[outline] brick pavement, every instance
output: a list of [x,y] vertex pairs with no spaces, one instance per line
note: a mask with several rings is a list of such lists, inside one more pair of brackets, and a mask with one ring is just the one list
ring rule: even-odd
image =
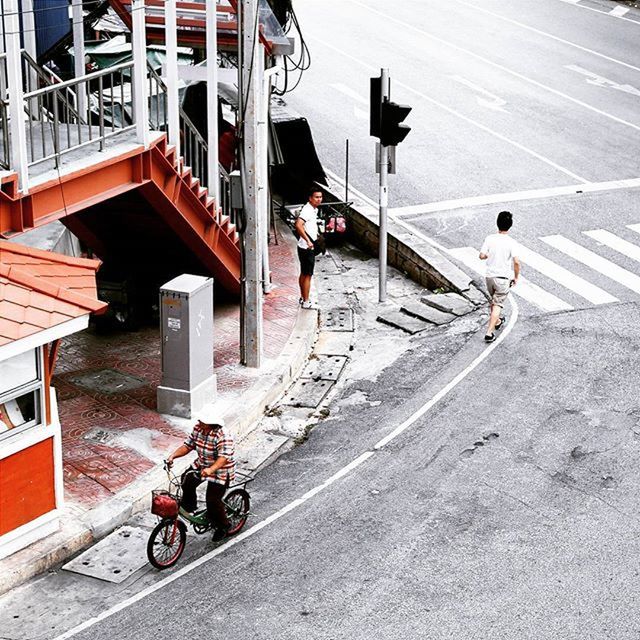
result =
[[[63,340],[53,381],[57,394],[62,433],[64,480],[66,500],[86,508],[94,507],[126,487],[156,465],[149,455],[157,459],[184,438],[185,433],[156,414],[156,389],[161,377],[159,329],[148,327],[135,332],[107,335],[98,333],[92,328]],[[264,300],[264,341],[266,358],[276,358],[286,343],[294,326],[298,311],[298,270],[293,236],[285,228],[278,235],[279,244],[270,243],[270,264],[275,288]],[[225,395],[239,393],[249,388],[256,379],[255,373],[239,365],[239,306],[227,303],[215,306],[214,362],[219,393]]]

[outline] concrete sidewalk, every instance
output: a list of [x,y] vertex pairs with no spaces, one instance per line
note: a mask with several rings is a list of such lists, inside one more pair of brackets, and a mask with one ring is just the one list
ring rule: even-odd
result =
[[[53,382],[56,391],[62,429],[65,502],[58,533],[0,561],[0,593],[5,592],[62,561],[115,529],[136,512],[147,507],[150,490],[166,482],[161,460],[183,441],[194,422],[156,413],[156,388],[161,379],[159,329],[148,327],[132,333],[100,334],[91,329],[66,339],[61,346]],[[251,429],[267,407],[277,399],[301,370],[317,337],[318,311],[302,310],[298,304],[298,276],[294,237],[285,225],[278,225],[276,245],[272,234],[270,264],[274,289],[264,299],[264,365],[258,372],[239,365],[239,309],[237,304],[226,303],[215,307],[215,350],[214,363],[218,389],[217,402],[237,438],[239,463],[246,471],[256,471],[287,439],[264,434],[251,434]]]

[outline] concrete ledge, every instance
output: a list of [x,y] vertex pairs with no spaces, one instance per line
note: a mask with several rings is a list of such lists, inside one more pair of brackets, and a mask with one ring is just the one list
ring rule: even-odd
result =
[[[472,284],[472,278],[464,272],[431,244],[390,217],[388,223],[388,264],[394,267],[422,286],[431,290],[442,289],[466,295]],[[351,242],[371,255],[377,255],[379,243],[378,209],[354,195],[349,195],[353,203],[349,211],[348,237]],[[334,200],[341,200],[342,185],[328,177],[329,184],[323,187]]]

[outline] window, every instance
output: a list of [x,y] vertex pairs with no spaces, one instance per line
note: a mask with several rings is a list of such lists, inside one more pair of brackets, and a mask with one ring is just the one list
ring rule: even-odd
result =
[[42,385],[39,361],[40,349],[35,349],[13,357],[0,363],[0,439],[17,432],[40,423],[42,412]]

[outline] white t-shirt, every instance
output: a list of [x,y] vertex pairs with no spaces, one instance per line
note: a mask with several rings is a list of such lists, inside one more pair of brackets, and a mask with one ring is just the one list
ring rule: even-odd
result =
[[486,277],[494,277],[513,278],[513,258],[516,257],[516,242],[509,235],[501,233],[496,233],[487,236],[481,248],[480,253],[488,255],[486,262]]
[[[304,228],[307,235],[312,241],[317,240],[318,234],[317,209],[315,208],[308,202],[302,208],[297,217],[304,221]],[[308,244],[304,238],[300,237],[297,244],[298,247],[304,249],[309,249]]]

